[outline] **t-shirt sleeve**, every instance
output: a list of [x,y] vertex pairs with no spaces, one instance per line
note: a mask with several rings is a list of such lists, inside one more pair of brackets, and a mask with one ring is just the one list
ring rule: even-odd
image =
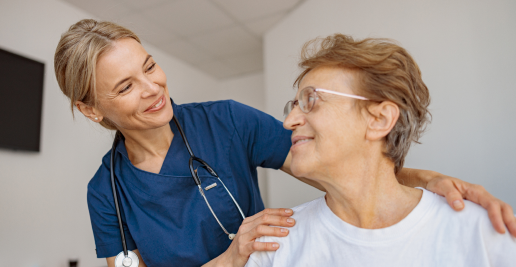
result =
[[253,166],[258,167],[258,166],[268,168],[278,169],[282,167],[287,156],[291,145],[291,131],[284,129],[282,123],[270,115],[258,110],[240,103],[230,100],[229,104],[231,116],[237,132],[243,144],[247,150],[248,156]]
[[[246,263],[245,267],[266,267],[271,266],[273,265],[274,257],[276,251],[257,251],[253,253],[252,253],[249,258],[247,263]],[[256,239],[255,242],[277,242],[277,240],[274,240],[267,236],[263,236]]]
[[[114,200],[113,196],[109,194],[111,187],[108,179],[103,179],[106,185],[102,184],[102,188],[93,188],[98,186],[94,186],[92,182],[88,185],[87,200],[92,228],[94,236],[97,256],[99,258],[103,258],[115,256],[120,253],[123,249],[116,210],[114,204]],[[123,225],[128,250],[135,250],[137,247],[125,223]],[[100,169],[95,176],[97,176],[103,173]],[[106,167],[101,166],[101,169]]]
[[483,238],[485,241],[485,246],[488,252],[489,261],[491,266],[495,267],[510,266],[516,266],[516,238],[512,237],[506,229],[506,234],[500,234],[493,228],[489,219],[486,215],[482,220],[483,228]]

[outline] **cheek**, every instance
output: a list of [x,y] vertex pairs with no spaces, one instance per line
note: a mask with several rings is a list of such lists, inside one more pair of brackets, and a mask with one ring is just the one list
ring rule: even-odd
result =
[[126,124],[126,121],[131,118],[134,114],[138,113],[139,108],[139,98],[138,94],[130,93],[123,96],[119,96],[118,98],[111,101],[103,105],[104,109],[105,117],[120,126]]
[[161,68],[160,69],[159,67],[159,65],[154,74],[155,83],[156,83],[162,87],[164,87],[166,91],[167,89],[167,85],[166,87],[167,82],[167,78],[166,75]]
[[317,124],[313,124],[316,133],[316,153],[314,153],[319,160],[326,165],[329,164],[337,164],[352,154],[358,149],[364,140],[365,133],[364,130],[363,121],[359,118],[357,113],[352,108],[347,110],[344,106],[339,109],[329,112],[326,115],[324,120],[318,120]]

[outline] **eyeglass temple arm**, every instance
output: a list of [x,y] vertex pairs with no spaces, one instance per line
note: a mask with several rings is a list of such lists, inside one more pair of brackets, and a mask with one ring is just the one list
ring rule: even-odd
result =
[[361,96],[349,94],[337,92],[329,90],[318,88],[314,90],[328,93],[338,95],[352,98],[362,100],[370,100],[366,98]]

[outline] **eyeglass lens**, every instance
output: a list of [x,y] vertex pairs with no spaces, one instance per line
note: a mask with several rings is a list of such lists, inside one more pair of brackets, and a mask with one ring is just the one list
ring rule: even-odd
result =
[[284,116],[287,117],[292,110],[293,110],[298,103],[300,108],[304,113],[308,113],[312,110],[315,103],[316,98],[315,93],[315,89],[311,87],[306,87],[308,88],[305,88],[300,92],[299,97],[297,101],[288,101],[284,109]]

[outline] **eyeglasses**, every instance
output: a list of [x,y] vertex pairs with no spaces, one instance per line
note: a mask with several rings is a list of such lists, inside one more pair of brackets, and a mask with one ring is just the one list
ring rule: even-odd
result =
[[343,93],[333,91],[324,89],[310,87],[306,87],[300,91],[298,100],[292,100],[287,102],[284,108],[284,117],[286,118],[295,107],[299,105],[300,109],[305,113],[309,113],[313,108],[317,99],[320,99],[316,92],[323,92],[342,96],[356,99],[361,100],[370,100],[361,96]]

